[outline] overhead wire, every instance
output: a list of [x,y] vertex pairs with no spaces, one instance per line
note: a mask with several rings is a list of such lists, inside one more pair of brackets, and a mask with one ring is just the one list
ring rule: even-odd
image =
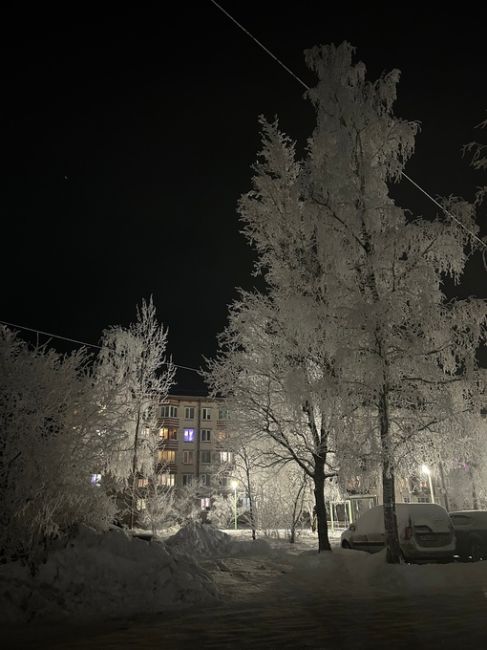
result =
[[[16,329],[23,330],[49,337],[70,342],[87,347],[95,348],[99,350],[110,349],[102,346],[60,335],[29,327],[23,326],[5,321],[0,320],[0,324]],[[174,367],[195,372],[200,373],[200,370],[190,367],[172,363]]]
[[[304,81],[258,39],[215,0],[209,0],[241,30],[274,60],[289,74],[309,92],[310,88]],[[474,233],[470,231],[467,227],[430,194],[408,175],[402,170],[401,175],[420,191],[438,207],[440,208],[442,212],[450,218],[468,233],[474,239],[487,249],[487,244]],[[76,339],[43,331],[38,329],[19,325],[0,320],[0,324],[22,330],[73,343],[84,346],[102,350],[103,346],[81,341]],[[187,370],[199,373],[199,369],[172,363],[177,368]]]
[[[209,0],[214,5],[236,25],[258,45],[282,67],[287,72],[296,80],[309,92],[310,87],[295,73],[276,56],[260,41],[215,0]],[[469,230],[462,222],[443,206],[439,202],[402,170],[401,175],[433,202],[437,206],[442,210],[442,212],[450,218],[468,233],[471,237],[477,241],[487,250],[487,244],[474,233]]]

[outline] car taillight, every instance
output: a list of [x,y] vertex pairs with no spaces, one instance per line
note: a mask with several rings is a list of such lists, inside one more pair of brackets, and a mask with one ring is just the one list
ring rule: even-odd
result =
[[404,538],[407,540],[411,539],[413,535],[413,529],[411,526],[407,526],[405,529],[404,534]]

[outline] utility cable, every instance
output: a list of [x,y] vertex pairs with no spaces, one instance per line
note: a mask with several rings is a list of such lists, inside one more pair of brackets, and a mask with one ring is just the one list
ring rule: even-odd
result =
[[[89,347],[101,350],[106,349],[111,349],[102,346],[90,343],[77,340],[72,338],[59,335],[28,327],[15,324],[0,320],[0,324],[17,329],[23,330],[53,338],[70,342],[87,347]],[[199,373],[200,371],[194,368],[180,365],[173,363],[171,364],[177,368],[193,371]]]
[[[214,0],[210,0],[215,6],[235,24],[258,45],[282,67],[287,72],[296,80],[309,92],[310,87],[275,55],[255,37],[217,2]],[[402,170],[401,175],[420,191],[442,210],[443,213],[449,217],[468,233],[471,237],[477,241],[487,250],[487,244],[474,233],[469,230],[465,225],[452,214],[417,183],[404,172]]]

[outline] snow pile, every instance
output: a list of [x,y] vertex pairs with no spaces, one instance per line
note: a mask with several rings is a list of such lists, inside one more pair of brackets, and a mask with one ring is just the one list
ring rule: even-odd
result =
[[34,620],[57,620],[61,619],[82,620],[160,611],[173,607],[218,599],[218,592],[208,573],[191,558],[176,554],[173,549],[160,542],[152,543],[128,536],[123,530],[115,529],[101,535],[88,527],[82,527],[76,537],[70,540],[67,546],[53,550],[47,562],[39,567],[38,573],[32,578],[27,568],[15,563],[0,566],[0,623],[11,623]]
[[190,522],[184,526],[175,534],[165,540],[166,545],[174,549],[180,553],[185,553],[193,556],[204,557],[209,557],[221,555],[225,555],[229,550],[233,542],[231,537],[211,524],[196,522]]
[[220,557],[229,555],[236,556],[267,555],[272,551],[271,546],[263,539],[251,540],[236,540],[230,535],[220,530],[211,524],[196,522],[190,522],[174,535],[165,540],[167,545],[179,552],[202,558]]

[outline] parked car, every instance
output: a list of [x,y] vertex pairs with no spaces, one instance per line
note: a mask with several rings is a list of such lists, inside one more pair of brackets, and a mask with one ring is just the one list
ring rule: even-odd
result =
[[[419,503],[403,504],[396,504],[396,512],[400,547],[405,560],[411,562],[426,562],[433,561],[446,562],[453,561],[455,550],[455,535],[452,522],[446,510],[437,504],[423,504]],[[346,530],[341,535],[341,547],[345,548],[375,552],[382,550],[385,544],[383,504],[371,508]]]
[[467,510],[451,512],[450,515],[455,531],[457,543],[456,553],[462,561],[475,561],[487,559],[487,511],[475,510]]

